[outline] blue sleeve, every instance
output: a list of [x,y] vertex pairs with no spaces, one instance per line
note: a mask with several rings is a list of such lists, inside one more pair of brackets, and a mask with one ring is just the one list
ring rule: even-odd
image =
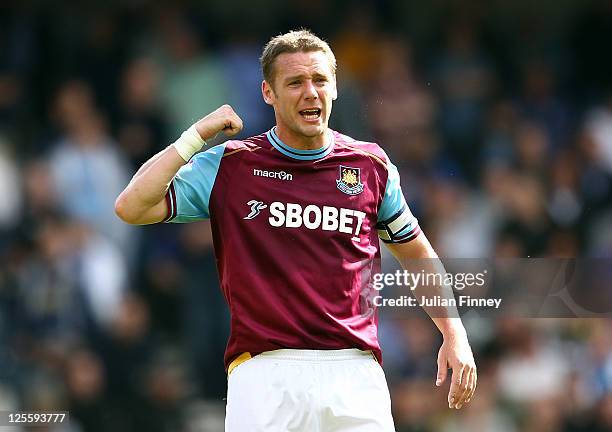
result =
[[379,209],[377,228],[379,236],[384,243],[402,243],[407,242],[417,237],[420,231],[417,219],[413,216],[406,202],[400,186],[400,177],[397,169],[389,160],[387,166],[388,172],[388,176],[382,203]]
[[193,222],[209,218],[209,201],[222,158],[225,150],[224,143],[197,154],[185,165],[180,169],[172,181],[166,196],[166,201],[168,209],[168,215],[164,222],[181,223]]

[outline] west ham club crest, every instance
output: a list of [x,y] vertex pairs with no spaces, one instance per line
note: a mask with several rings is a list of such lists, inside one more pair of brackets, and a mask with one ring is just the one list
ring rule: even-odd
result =
[[344,166],[340,165],[339,170],[339,177],[336,181],[338,189],[344,193],[350,195],[356,195],[360,193],[364,190],[364,186],[361,182],[360,173],[360,168],[356,168]]

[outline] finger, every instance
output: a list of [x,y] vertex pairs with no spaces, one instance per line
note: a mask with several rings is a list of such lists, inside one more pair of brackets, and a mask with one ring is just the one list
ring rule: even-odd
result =
[[461,381],[465,366],[455,366],[453,368],[452,379],[450,388],[448,396],[449,408],[453,408],[458,400],[461,394],[460,389]]
[[238,130],[230,125],[225,127],[222,132],[227,136],[230,137],[238,133]]
[[465,403],[471,392],[471,388],[473,369],[468,366],[464,371],[462,382],[460,388],[461,395],[455,406],[457,410],[461,408]]
[[231,130],[229,129],[224,131],[224,135],[229,138],[234,136],[240,131],[236,130]]
[[243,127],[243,123],[241,119],[237,114],[233,113],[234,114],[230,117],[230,121],[231,129],[234,134],[239,132],[241,131]]
[[471,400],[475,392],[477,384],[477,371],[475,368],[472,375],[472,389],[471,393],[466,401],[466,403],[469,403]]
[[474,394],[476,386],[476,369],[474,369],[471,375],[470,392],[467,398],[465,403],[469,403],[471,400]]
[[242,130],[243,128],[243,122],[241,118],[237,115],[236,116],[236,123],[239,130]]
[[223,130],[224,134],[227,136],[232,136],[240,132],[242,128],[241,124],[235,121],[235,119],[230,119]]
[[448,369],[447,362],[445,354],[444,356],[441,352],[438,354],[437,363],[437,369],[436,386],[441,386],[442,384],[445,380],[447,375]]

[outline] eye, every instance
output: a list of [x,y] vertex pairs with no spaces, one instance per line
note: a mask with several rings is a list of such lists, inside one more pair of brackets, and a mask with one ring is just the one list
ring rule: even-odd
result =
[[292,87],[295,87],[300,85],[302,83],[298,80],[293,80],[295,81],[290,81],[288,85]]

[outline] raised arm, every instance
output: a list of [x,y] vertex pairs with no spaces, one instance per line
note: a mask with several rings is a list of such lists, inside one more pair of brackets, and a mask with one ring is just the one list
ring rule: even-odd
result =
[[228,136],[232,136],[238,133],[242,128],[242,120],[229,105],[223,105],[197,122],[180,136],[177,141],[151,158],[139,169],[130,182],[117,198],[115,204],[115,211],[119,218],[128,223],[140,225],[160,222],[167,217],[167,210],[165,202],[165,197],[170,183],[181,167],[209,140],[222,131]]
[[[438,353],[436,385],[440,386],[445,381],[448,369],[452,369],[452,379],[448,396],[449,407],[458,409],[470,401],[475,391],[477,379],[477,372],[471,348],[468,341],[466,332],[455,307],[434,307],[423,307],[443,335],[443,343]],[[415,239],[406,243],[386,244],[389,250],[406,270],[417,273],[423,271],[427,274],[445,274],[444,268],[436,253],[424,233],[420,233]],[[447,286],[426,286],[422,285],[415,287],[413,294],[418,298],[424,297],[432,298],[437,296],[447,298],[453,297],[452,288]]]

